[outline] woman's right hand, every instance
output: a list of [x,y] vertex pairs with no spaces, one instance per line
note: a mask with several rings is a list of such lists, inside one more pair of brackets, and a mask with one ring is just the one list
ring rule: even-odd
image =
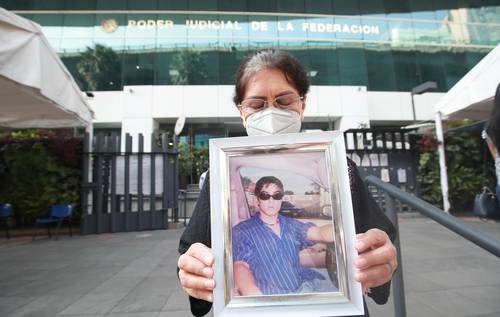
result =
[[200,299],[211,302],[213,302],[213,290],[215,286],[214,273],[213,267],[214,261],[214,257],[210,248],[200,243],[193,243],[186,252],[180,256],[178,262],[180,282],[185,292],[191,296]]

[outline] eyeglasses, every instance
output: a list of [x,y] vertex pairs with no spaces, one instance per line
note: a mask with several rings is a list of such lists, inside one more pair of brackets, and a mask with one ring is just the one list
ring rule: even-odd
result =
[[284,195],[283,192],[277,192],[272,195],[266,192],[262,191],[256,196],[261,200],[268,200],[272,197],[275,200],[280,200],[282,199]]
[[239,106],[245,113],[254,113],[263,110],[267,105],[271,104],[276,107],[282,109],[289,110],[287,109],[292,109],[296,107],[298,101],[303,100],[304,97],[298,95],[294,93],[289,93],[291,94],[282,95],[275,98],[269,103],[267,100],[258,98],[250,98],[243,100]]

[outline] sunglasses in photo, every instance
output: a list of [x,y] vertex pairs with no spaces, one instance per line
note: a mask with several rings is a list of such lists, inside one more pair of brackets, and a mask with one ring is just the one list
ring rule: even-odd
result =
[[272,197],[275,200],[280,200],[282,199],[284,195],[283,192],[277,192],[273,194],[272,195],[266,192],[261,192],[256,196],[261,200],[268,200]]

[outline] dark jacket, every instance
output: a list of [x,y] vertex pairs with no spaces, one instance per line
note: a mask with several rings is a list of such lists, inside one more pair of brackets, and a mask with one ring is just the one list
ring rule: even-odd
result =
[[[350,183],[354,215],[355,227],[357,233],[363,233],[372,228],[378,228],[386,232],[392,241],[394,241],[396,234],[394,226],[381,210],[368,191],[367,187],[361,179],[355,163],[348,159]],[[211,246],[210,216],[210,193],[209,174],[208,172],[205,181],[191,218],[187,227],[181,237],[178,250],[180,254],[184,254],[193,243],[199,242],[209,247]],[[191,307],[191,311],[194,316],[203,316],[209,312],[213,303],[191,297],[189,297]],[[390,291],[390,282],[372,289],[369,295],[377,304],[385,304],[388,299]],[[368,310],[365,303],[365,316],[369,316]]]

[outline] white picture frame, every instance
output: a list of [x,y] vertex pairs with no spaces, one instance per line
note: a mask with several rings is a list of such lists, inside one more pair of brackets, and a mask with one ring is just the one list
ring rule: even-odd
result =
[[[215,257],[215,282],[213,310],[216,317],[279,316],[293,317],[297,316],[340,316],[363,315],[364,310],[361,284],[355,280],[356,269],[354,263],[357,253],[354,246],[356,236],[353,213],[348,168],[343,134],[338,131],[329,131],[278,135],[214,139],[210,140],[211,228],[212,249]],[[245,168],[247,175],[258,175],[260,170],[272,170],[288,180],[288,175],[307,178],[312,180],[311,184],[319,184],[318,196],[322,202],[330,201],[330,212],[326,211],[321,216],[331,222],[335,239],[330,254],[334,257],[335,267],[327,267],[332,282],[331,271],[336,272],[336,291],[277,294],[266,294],[254,296],[240,296],[235,288],[233,271],[232,229],[236,221],[244,221],[239,218],[246,200],[249,211],[250,207],[248,195],[243,188],[241,173]],[[292,180],[288,183],[295,183],[296,187],[305,182]],[[311,213],[303,212],[307,217]],[[291,193],[290,197],[299,196]],[[284,184],[285,190],[289,185]]]

